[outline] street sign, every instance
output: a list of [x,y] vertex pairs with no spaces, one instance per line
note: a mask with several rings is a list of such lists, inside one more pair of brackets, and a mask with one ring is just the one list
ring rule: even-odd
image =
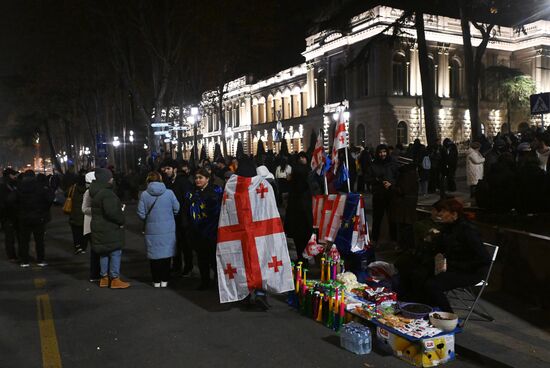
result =
[[550,92],[545,92],[547,93],[534,94],[530,96],[530,100],[531,112],[532,115],[539,114],[545,114],[550,112]]

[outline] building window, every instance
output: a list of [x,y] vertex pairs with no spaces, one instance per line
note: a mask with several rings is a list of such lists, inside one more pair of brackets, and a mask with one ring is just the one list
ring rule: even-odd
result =
[[345,99],[345,70],[343,64],[336,64],[334,67],[333,72],[330,79],[330,100],[332,103],[341,101]]
[[268,96],[266,109],[267,115],[267,122],[271,122],[274,121],[274,111],[273,102],[273,98],[270,94],[270,96]]
[[393,95],[408,95],[407,76],[407,61],[405,55],[400,53],[394,55],[392,63],[392,79]]
[[449,70],[449,84],[450,82],[449,89],[451,98],[456,98],[460,97],[461,93],[461,65],[457,59],[452,59],[450,63]]
[[302,110],[301,112],[302,116],[306,116],[307,115],[308,101],[308,96],[307,92],[302,92],[301,95],[301,106]]
[[408,144],[408,127],[405,121],[400,121],[397,126],[397,139],[396,144],[401,144],[405,145]]
[[234,117],[234,127],[239,127],[240,123],[240,109],[238,105],[234,107],[235,114]]
[[357,127],[356,132],[356,145],[365,147],[365,127],[363,124],[359,124]]

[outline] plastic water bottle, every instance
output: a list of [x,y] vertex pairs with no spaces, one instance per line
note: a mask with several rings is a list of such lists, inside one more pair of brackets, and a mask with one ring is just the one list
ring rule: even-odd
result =
[[341,346],[345,349],[359,355],[369,354],[372,349],[372,341],[371,332],[369,328],[363,325],[356,322],[351,322],[343,326],[341,333]]

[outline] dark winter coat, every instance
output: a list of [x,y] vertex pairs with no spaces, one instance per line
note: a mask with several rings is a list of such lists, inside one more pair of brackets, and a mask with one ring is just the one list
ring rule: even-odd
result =
[[211,243],[216,243],[219,217],[220,213],[223,190],[219,187],[210,183],[202,190],[196,187],[185,195],[184,205],[181,211],[181,219],[183,227],[188,235],[190,241],[195,242],[194,246],[202,246],[196,243],[204,241]]
[[484,277],[491,260],[489,255],[482,242],[479,232],[473,224],[465,219],[460,217],[455,223],[446,224],[442,227],[440,235],[436,239],[436,243],[440,252],[443,253],[447,261],[447,271],[452,272],[467,273]]
[[86,190],[86,185],[80,185],[76,184],[72,197],[72,208],[71,212],[69,216],[69,224],[76,226],[83,226],[84,220],[84,214],[82,211],[82,207],[83,197]]
[[8,204],[17,209],[17,219],[20,225],[35,225],[44,224],[50,221],[50,208],[54,199],[54,195],[52,191],[38,182],[35,177],[23,177],[18,186],[16,191],[10,193],[8,197]]
[[416,209],[418,198],[418,176],[415,164],[410,164],[401,167],[399,170],[399,176],[396,184],[391,186],[392,197],[390,205],[390,217],[392,222],[404,224],[414,224],[417,218]]
[[458,150],[456,144],[451,142],[445,144],[441,149],[441,166],[442,174],[446,176],[453,175],[456,170],[457,166],[458,158]]
[[310,182],[310,173],[308,165],[299,164],[294,165],[289,184],[289,191],[288,204],[285,215],[285,230],[288,236],[293,238],[298,237],[302,238],[311,236],[313,225],[312,202],[312,192]]
[[515,181],[516,187],[515,193],[516,195],[516,209],[520,214],[545,212],[548,211],[548,199],[545,195],[546,185],[546,176],[544,171],[539,166],[538,159],[535,157],[531,157],[523,161],[523,165],[518,168]]
[[387,181],[394,185],[396,184],[398,175],[398,167],[396,163],[393,159],[388,156],[385,160],[383,160],[376,158],[368,168],[366,174],[366,180],[371,186],[373,195],[390,195],[383,185],[383,181]]
[[15,223],[17,219],[17,213],[16,209],[13,205],[8,203],[8,199],[11,193],[16,191],[16,180],[11,180],[4,176],[3,181],[0,185],[0,221],[8,220],[13,223]]
[[114,193],[112,184],[95,180],[90,186],[89,191],[92,201],[91,237],[92,243],[92,249],[99,254],[105,254],[117,250],[122,249],[124,245],[124,231],[123,227],[125,220],[121,202],[118,196]]

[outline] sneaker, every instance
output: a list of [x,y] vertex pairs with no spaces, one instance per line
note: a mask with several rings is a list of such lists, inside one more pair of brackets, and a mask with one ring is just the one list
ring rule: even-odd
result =
[[161,286],[161,283],[153,283],[153,287],[158,288],[162,287]]
[[26,268],[30,267],[30,264],[28,263],[21,263],[20,266],[22,268]]
[[168,284],[168,282],[161,282],[160,285],[162,288],[166,288]]
[[42,267],[44,267],[48,265],[49,264],[44,261],[40,261],[42,262],[38,262],[37,265],[37,266]]
[[74,252],[75,255],[84,254],[85,252],[85,250],[81,248],[76,248]]

